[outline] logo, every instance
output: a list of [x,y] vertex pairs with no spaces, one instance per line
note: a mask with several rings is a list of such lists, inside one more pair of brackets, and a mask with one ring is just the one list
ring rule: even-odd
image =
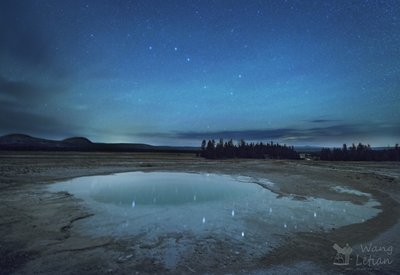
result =
[[335,243],[333,246],[337,253],[334,259],[334,260],[333,264],[342,266],[345,265],[349,265],[350,255],[352,252],[352,248],[347,243],[343,248],[339,246],[339,245]]
[[[390,244],[389,246],[381,245],[375,245],[371,243],[367,244],[360,244],[360,247],[354,247],[355,251],[354,252],[352,246],[351,248],[347,242],[344,248],[335,243],[332,248],[336,250],[336,254],[334,258],[333,264],[339,266],[347,266],[346,269],[350,268],[354,268],[359,270],[372,269],[377,269],[379,266],[390,265],[393,263],[393,252],[394,248]],[[350,256],[353,252],[354,255],[353,260],[352,267],[349,267],[350,263]]]

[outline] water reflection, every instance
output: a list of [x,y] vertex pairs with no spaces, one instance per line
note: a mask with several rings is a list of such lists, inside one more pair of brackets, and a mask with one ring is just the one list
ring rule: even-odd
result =
[[81,177],[49,186],[52,191],[67,191],[78,197],[82,198],[95,215],[91,218],[76,222],[74,228],[83,232],[102,236],[107,235],[125,236],[138,234],[143,232],[154,237],[171,232],[190,232],[197,235],[208,234],[225,238],[242,239],[246,235],[246,242],[265,243],[273,243],[276,234],[283,232],[299,231],[327,230],[371,218],[380,211],[373,207],[379,204],[371,199],[364,205],[358,205],[348,202],[309,198],[305,202],[285,197],[278,198],[276,194],[262,187],[259,182],[274,184],[267,180],[257,179],[257,185],[252,178],[209,174],[153,172],[154,173],[133,172],[104,176]]

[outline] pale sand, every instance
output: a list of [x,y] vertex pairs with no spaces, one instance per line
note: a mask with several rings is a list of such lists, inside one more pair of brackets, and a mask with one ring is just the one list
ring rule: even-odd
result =
[[[164,273],[179,274],[210,273],[214,274],[247,273],[261,274],[268,273],[340,273],[344,272],[379,273],[394,273],[400,269],[400,237],[400,225],[398,221],[400,213],[399,163],[375,163],[251,160],[208,161],[189,154],[128,154],[94,153],[24,153],[0,152],[0,274],[19,273],[25,274],[34,273],[95,274],[108,273],[129,274]],[[234,244],[204,240],[196,242],[195,258],[182,259],[176,269],[170,270],[152,257],[140,257],[141,251],[132,247],[132,243],[140,243],[140,237],[128,240],[108,238],[87,238],[74,231],[74,222],[92,216],[89,210],[84,208],[81,201],[66,193],[51,193],[45,190],[46,184],[74,177],[122,172],[126,171],[171,171],[216,173],[266,178],[276,183],[267,187],[281,196],[292,196],[297,199],[315,197],[333,200],[346,200],[361,204],[365,202],[365,196],[338,192],[333,189],[338,186],[372,194],[373,198],[380,202],[382,212],[372,219],[340,228],[332,228],[330,232],[299,233],[274,249],[271,253],[260,258],[253,258],[249,255],[231,254]],[[393,263],[370,267],[363,265],[355,266],[359,245],[371,243],[375,245],[394,247],[392,254],[387,256]],[[332,247],[335,242],[341,245],[348,243],[355,249],[349,266],[334,266],[333,259],[336,254]],[[222,255],[217,258],[208,256],[211,242],[214,255]],[[168,236],[168,240],[179,240],[180,236]],[[159,240],[155,245],[162,245],[163,239]]]

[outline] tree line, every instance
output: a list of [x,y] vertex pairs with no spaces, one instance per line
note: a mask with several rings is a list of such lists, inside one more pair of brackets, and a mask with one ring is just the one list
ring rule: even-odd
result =
[[353,144],[349,147],[345,144],[343,144],[342,148],[337,148],[331,149],[327,148],[323,148],[320,153],[320,160],[341,161],[400,161],[400,149],[397,143],[394,148],[379,150],[373,150],[370,145],[364,145],[360,142],[357,146]]
[[232,140],[226,141],[221,138],[217,144],[214,140],[203,140],[201,146],[200,156],[209,159],[217,159],[240,158],[253,158],[262,159],[266,158],[281,159],[299,159],[299,154],[295,151],[293,146],[279,145],[281,144],[271,142],[265,144],[261,142],[257,143],[246,143],[243,139],[236,145]]

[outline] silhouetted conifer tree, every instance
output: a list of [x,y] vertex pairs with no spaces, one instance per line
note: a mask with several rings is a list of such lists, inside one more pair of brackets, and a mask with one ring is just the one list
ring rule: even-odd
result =
[[[212,159],[219,158],[217,159],[226,158],[271,158],[294,159],[299,159],[299,155],[294,149],[294,147],[289,147],[285,145],[273,144],[273,142],[268,144],[258,143],[246,143],[243,139],[237,144],[239,145],[234,145],[233,141],[224,142],[221,138],[219,142],[216,146],[215,141],[211,140],[202,142],[201,156],[207,158]],[[208,144],[205,146],[206,142]]]
[[400,161],[400,151],[397,143],[394,148],[390,148],[382,150],[373,150],[370,145],[364,145],[360,142],[357,146],[353,143],[349,150],[344,143],[342,148],[334,148],[332,151],[328,148],[323,148],[320,152],[320,160],[339,161]]

